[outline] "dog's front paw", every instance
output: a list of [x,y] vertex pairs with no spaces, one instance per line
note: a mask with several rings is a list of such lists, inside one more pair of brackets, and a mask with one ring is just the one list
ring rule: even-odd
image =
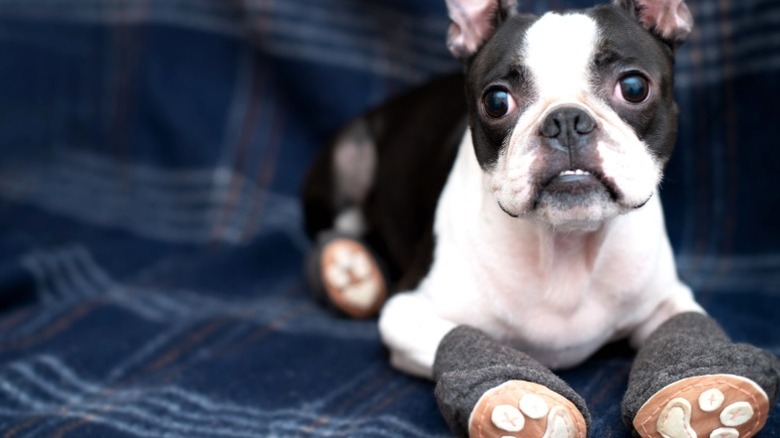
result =
[[641,408],[634,419],[634,427],[642,438],[695,438],[699,437],[720,438],[751,438],[765,425],[770,407],[768,396],[754,381],[738,376],[721,374],[686,378],[665,387],[650,398]]
[[372,253],[362,244],[352,239],[339,237],[328,241],[322,246],[318,269],[323,289],[331,303],[340,310],[350,316],[358,318],[370,317],[376,314],[387,297],[387,289],[383,275]]
[[514,379],[489,390],[480,398],[471,414],[469,421],[469,437],[483,437],[552,438],[585,438],[587,427],[584,417],[571,401],[539,384]]

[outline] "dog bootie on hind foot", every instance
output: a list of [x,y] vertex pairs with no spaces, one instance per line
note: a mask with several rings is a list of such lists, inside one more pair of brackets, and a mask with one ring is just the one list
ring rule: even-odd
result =
[[753,381],[742,377],[731,375],[710,375],[686,378],[665,387],[648,400],[639,411],[634,420],[634,427],[642,438],[695,438],[699,437],[720,438],[748,438],[753,436],[763,427],[766,422],[770,406],[767,394]]
[[318,240],[317,246],[310,257],[309,264],[309,275],[312,286],[318,297],[348,316],[355,318],[367,318],[376,315],[388,296],[387,284],[379,263],[368,247],[354,238],[337,235],[326,235]]
[[542,438],[585,438],[587,429],[586,422],[579,410],[569,400],[541,385],[530,382],[516,380],[504,383],[488,391],[480,398],[471,414],[469,422],[469,436],[473,438],[493,437]]

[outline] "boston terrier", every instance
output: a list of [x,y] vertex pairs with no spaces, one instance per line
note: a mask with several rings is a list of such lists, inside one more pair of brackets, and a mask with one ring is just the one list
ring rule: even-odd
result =
[[518,13],[515,0],[445,0],[451,22],[447,41],[450,52],[463,64],[464,74],[441,78],[351,122],[312,169],[303,187],[307,229],[317,240],[309,267],[313,284],[328,303],[350,315],[363,318],[380,311],[379,328],[395,368],[436,381],[435,395],[443,415],[455,434],[479,437],[585,438],[591,422],[585,401],[551,370],[576,366],[610,341],[627,338],[637,350],[621,412],[627,424],[642,438],[751,437],[763,427],[780,385],[780,366],[774,356],[753,346],[733,343],[695,300],[690,289],[678,279],[657,189],[675,143],[678,111],[673,94],[674,51],[688,37],[694,21],[684,0],[617,0],[588,9],[555,11],[540,16]]

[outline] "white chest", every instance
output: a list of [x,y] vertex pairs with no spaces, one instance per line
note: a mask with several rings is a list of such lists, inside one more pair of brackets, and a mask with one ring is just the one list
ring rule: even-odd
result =
[[550,367],[567,367],[579,363],[611,339],[629,334],[653,312],[672,291],[661,286],[677,280],[670,254],[667,250],[660,203],[657,197],[640,210],[613,220],[601,229],[586,233],[558,233],[543,224],[507,216],[482,189],[482,171],[470,159],[471,147],[462,147],[451,176],[443,192],[437,211],[435,230],[438,242],[431,271],[419,290],[428,297],[441,317],[459,324],[472,325],[525,351]]

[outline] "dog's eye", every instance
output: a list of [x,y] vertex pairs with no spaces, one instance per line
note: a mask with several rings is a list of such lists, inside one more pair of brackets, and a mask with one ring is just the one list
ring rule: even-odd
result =
[[493,118],[499,118],[504,116],[514,109],[514,101],[508,91],[502,88],[492,88],[484,95],[483,102],[484,111],[487,115]]
[[648,97],[650,90],[649,84],[647,78],[640,74],[636,73],[629,73],[621,78],[616,86],[615,93],[626,101],[632,103],[636,104],[644,102]]

